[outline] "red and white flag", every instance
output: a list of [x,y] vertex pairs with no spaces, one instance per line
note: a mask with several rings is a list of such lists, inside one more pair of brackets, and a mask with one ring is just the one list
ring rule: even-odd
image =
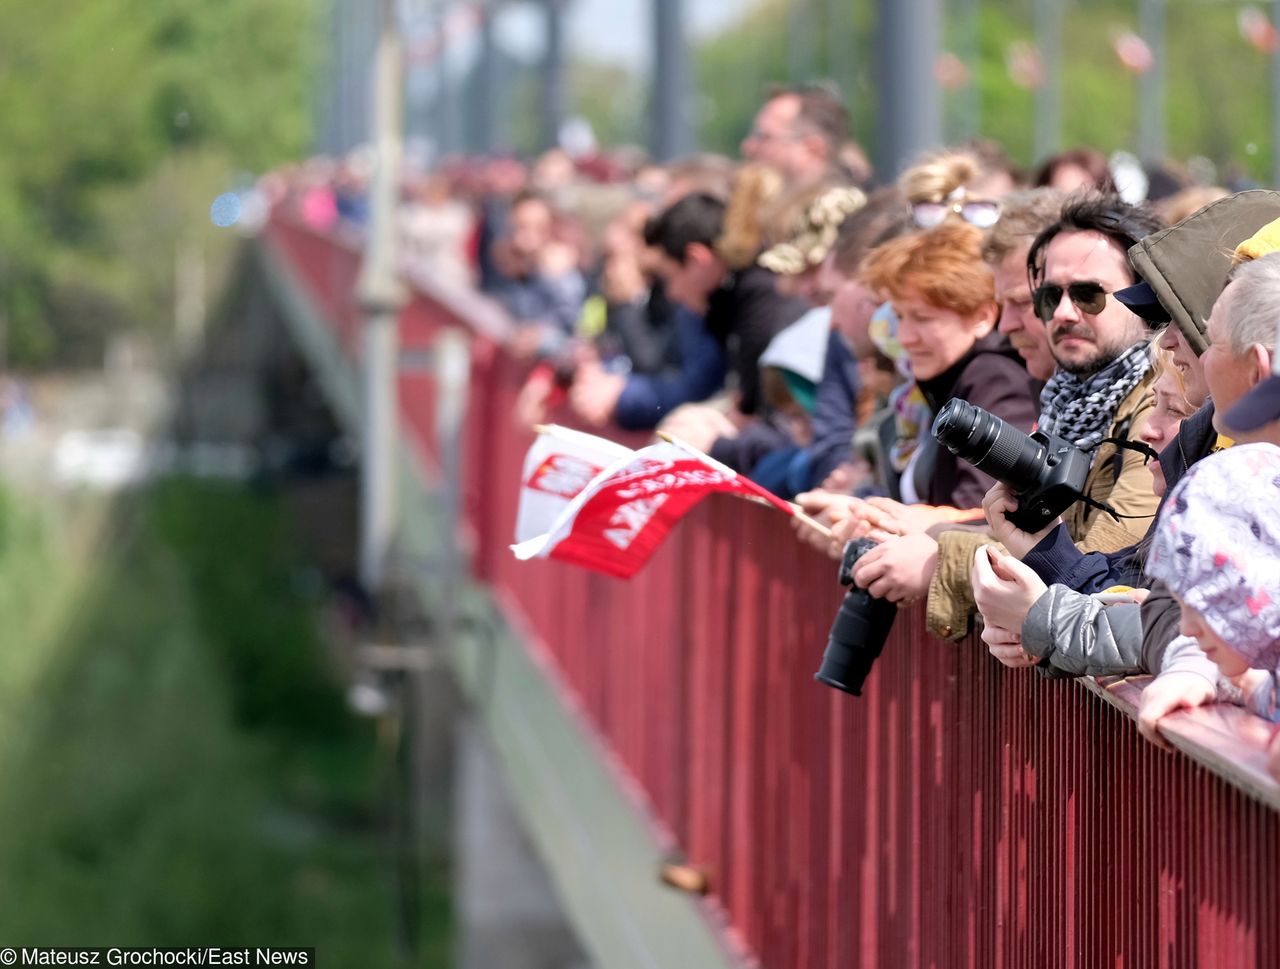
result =
[[605,468],[634,454],[634,450],[600,437],[555,425],[548,425],[542,429],[525,457],[516,527],[516,542],[521,543],[547,533],[568,504]]
[[709,493],[724,492],[765,502],[792,516],[793,507],[726,466],[679,442],[655,444],[631,453],[601,470],[560,512],[555,522],[545,533],[511,546],[518,559],[551,558],[568,562],[620,578],[631,578],[646,562],[681,517]]

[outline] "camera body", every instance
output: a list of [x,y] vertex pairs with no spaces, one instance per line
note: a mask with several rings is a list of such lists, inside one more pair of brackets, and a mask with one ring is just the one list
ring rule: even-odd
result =
[[814,676],[815,680],[856,696],[861,695],[862,687],[882,649],[896,617],[897,607],[893,602],[873,596],[853,583],[852,571],[862,556],[877,544],[866,538],[845,543],[838,575],[840,583],[848,589],[834,620],[819,670]]
[[1035,533],[1082,498],[1093,457],[1064,439],[1040,432],[1026,434],[991,413],[960,399],[951,399],[939,412],[932,426],[934,437],[951,452],[1009,487],[1018,498],[1018,508],[1007,515],[1008,521],[1024,531]]

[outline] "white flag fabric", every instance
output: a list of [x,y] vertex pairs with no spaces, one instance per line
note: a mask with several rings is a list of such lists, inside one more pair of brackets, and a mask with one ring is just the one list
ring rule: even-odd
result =
[[517,559],[554,558],[620,578],[630,578],[644,565],[681,517],[708,494],[721,491],[764,502],[792,516],[795,509],[752,481],[684,444],[660,443],[630,453],[599,472],[563,506],[555,522],[545,532],[512,546]]
[[603,438],[551,424],[535,440],[525,458],[516,527],[515,542],[522,543],[548,532],[566,506],[603,470],[617,461],[631,456],[634,452],[630,449]]

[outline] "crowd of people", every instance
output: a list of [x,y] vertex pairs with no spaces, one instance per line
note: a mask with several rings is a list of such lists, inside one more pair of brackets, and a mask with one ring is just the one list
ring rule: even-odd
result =
[[[797,522],[797,535],[837,560],[851,538],[876,541],[853,573],[857,585],[896,603],[923,602],[930,632],[954,641],[977,626],[995,661],[1049,677],[1151,674],[1138,711],[1140,729],[1159,744],[1161,719],[1179,708],[1230,702],[1280,724],[1280,418],[1280,192],[1193,185],[1170,167],[1144,180],[1153,197],[1137,198],[1100,153],[1080,148],[1048,159],[1028,178],[994,144],[978,141],[932,153],[878,188],[835,94],[820,86],[771,90],[734,160],[704,155],[661,166],[624,154],[575,159],[553,150],[529,167],[509,157],[442,165],[407,188],[401,230],[407,255],[445,283],[478,287],[504,306],[515,323],[508,350],[529,365],[517,416],[530,425],[567,410],[582,426],[668,431],[790,500],[831,529],[829,538]],[[1081,452],[1087,465],[1077,500],[1056,519],[1031,523],[1017,514],[1024,494],[938,443],[934,420],[954,398]],[[288,189],[301,216],[315,222],[365,218],[356,198],[361,171],[295,172]],[[1272,772],[1280,779],[1280,738],[1271,751]]]

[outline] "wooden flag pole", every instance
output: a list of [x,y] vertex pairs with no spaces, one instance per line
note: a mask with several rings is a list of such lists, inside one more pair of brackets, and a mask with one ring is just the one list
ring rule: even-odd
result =
[[[737,472],[684,441],[666,432],[659,431],[655,433],[659,439],[683,449],[706,465],[724,474],[736,476]],[[807,514],[795,502],[787,502],[791,509],[795,518],[808,526],[828,540],[834,539],[830,529]],[[770,504],[762,499],[743,496],[763,504]]]

